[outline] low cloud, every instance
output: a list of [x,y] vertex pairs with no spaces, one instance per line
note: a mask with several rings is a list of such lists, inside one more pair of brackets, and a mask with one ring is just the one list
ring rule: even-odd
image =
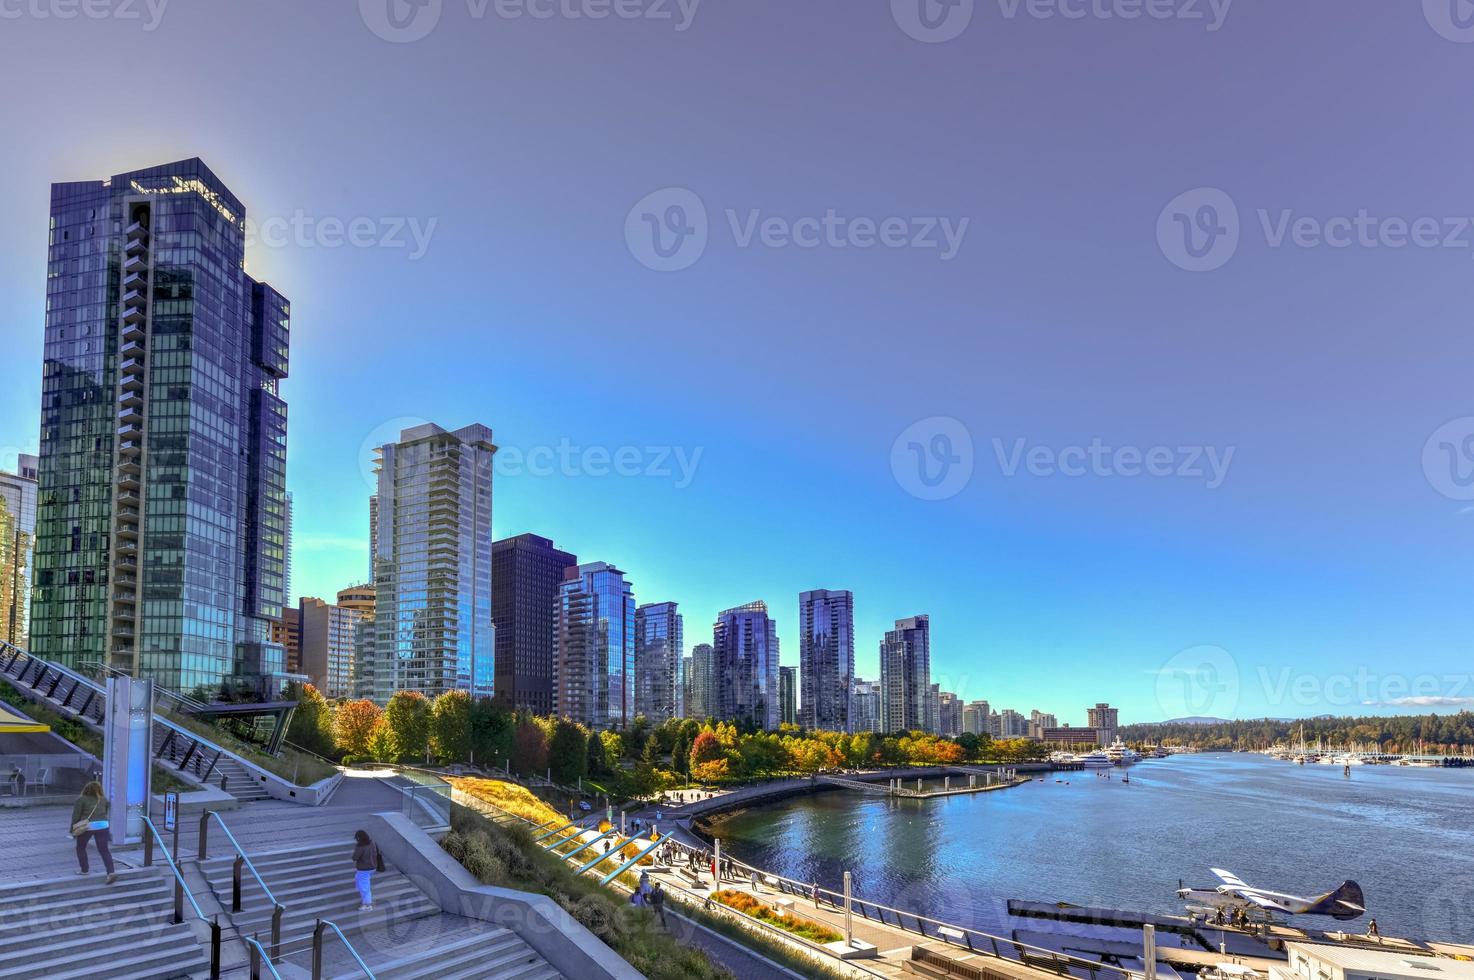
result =
[[1362,703],[1371,706],[1400,707],[1465,707],[1474,706],[1474,697],[1426,696],[1412,696],[1385,700],[1369,700]]

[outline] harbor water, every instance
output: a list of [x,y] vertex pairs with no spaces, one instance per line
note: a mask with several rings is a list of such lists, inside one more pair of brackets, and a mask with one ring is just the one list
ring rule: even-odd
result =
[[[1210,866],[1231,870],[1255,887],[1307,896],[1321,894],[1352,878],[1364,888],[1369,915],[1345,927],[1359,933],[1374,916],[1383,935],[1474,942],[1474,770],[1358,766],[1347,778],[1341,766],[1297,765],[1252,754],[1203,754],[1148,761],[1101,776],[1087,772],[1055,773],[1015,789],[926,800],[897,800],[845,790],[825,792],[718,817],[706,826],[735,857],[784,876],[836,888],[845,870],[853,871],[857,896],[989,932],[1008,933],[1004,902],[1012,898],[1172,914],[1184,911],[1174,892],[1179,885],[1214,887]],[[1296,924],[1325,930],[1342,927],[1327,917],[1299,917]]]

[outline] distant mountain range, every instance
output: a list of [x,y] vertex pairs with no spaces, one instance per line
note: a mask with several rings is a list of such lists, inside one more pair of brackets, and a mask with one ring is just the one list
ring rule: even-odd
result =
[[1150,723],[1142,724],[1165,725],[1214,725],[1231,723],[1229,719],[1204,716],[1188,716]]

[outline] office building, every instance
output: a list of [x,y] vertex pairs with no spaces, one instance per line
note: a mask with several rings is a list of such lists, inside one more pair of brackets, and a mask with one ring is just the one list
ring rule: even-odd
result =
[[635,676],[634,663],[636,606],[632,587],[620,569],[602,561],[569,568],[560,587],[556,623],[554,702],[556,713],[597,730],[627,727],[635,717]]
[[279,293],[245,274],[245,207],[203,162],[190,159],[99,180],[54,184],[51,195],[31,645],[36,654],[74,666],[99,660],[172,690],[211,693],[225,686],[271,693],[284,681],[283,650],[270,640],[270,623],[281,617],[285,596],[285,483],[287,407],[278,390],[288,372],[289,304]]
[[794,667],[779,666],[779,689],[780,723],[786,725],[798,725],[797,692],[797,673]]
[[801,593],[799,599],[800,654],[799,673],[802,687],[798,721],[805,729],[842,732],[853,732],[852,703],[854,664],[853,595],[850,591],[819,589]]
[[36,529],[38,457],[21,453],[17,458],[16,473],[0,472],[0,639],[22,648],[29,648],[29,622],[33,575],[33,547]]
[[525,534],[495,542],[493,549],[493,618],[496,636],[495,685],[497,703],[501,708],[523,710],[542,716],[554,714],[554,667],[556,620],[559,592],[568,570],[577,565],[576,555],[557,549],[551,540],[534,534]]
[[895,621],[895,629],[887,632],[880,646],[882,701],[882,727],[888,733],[926,730],[930,687],[929,616],[923,615]]
[[683,621],[674,601],[641,605],[635,610],[635,715],[644,715],[653,726],[678,716],[679,696],[680,655],[683,648]]
[[1038,740],[1042,740],[1044,730],[1059,727],[1056,715],[1042,712],[1036,709],[1031,711],[1029,723],[1029,737]]
[[716,674],[716,718],[752,726],[759,730],[774,730],[779,726],[781,718],[778,687],[779,645],[775,623],[770,619],[765,602],[757,601],[720,612],[713,629],[713,645]]
[[373,557],[376,595],[373,637],[365,642],[355,687],[382,704],[399,691],[416,691],[431,699],[449,690],[464,690],[474,698],[493,696],[495,639],[492,612],[492,462],[496,450],[491,429],[476,423],[451,432],[429,422],[400,432],[400,439],[376,450],[378,484]]
[[938,696],[938,722],[937,733],[944,736],[954,738],[963,733],[963,701],[953,692],[940,692]]
[[1029,732],[1028,721],[1021,713],[1013,709],[1003,709],[998,715],[997,736],[1001,738],[1026,738]]
[[1099,745],[1098,732],[1091,728],[1073,728],[1067,725],[1062,727],[1044,729],[1042,739],[1045,743],[1081,747],[1091,747]]
[[963,707],[963,730],[968,733],[979,735],[991,735],[991,709],[988,701],[984,700],[971,701]]
[[879,682],[865,680],[857,678],[854,682],[852,703],[853,709],[854,732],[882,732],[881,686]]
[[300,640],[300,610],[298,606],[290,606],[283,609],[282,616],[269,624],[269,635],[271,642],[282,647],[285,672],[289,675],[301,675]]
[[687,678],[687,717],[703,721],[715,716],[718,699],[715,683],[717,675],[714,650],[711,644],[702,643],[693,647],[690,657],[690,666]]
[[300,670],[323,695],[331,699],[351,697],[354,672],[356,630],[365,617],[362,610],[330,604],[319,598],[303,597],[299,603],[300,641]]

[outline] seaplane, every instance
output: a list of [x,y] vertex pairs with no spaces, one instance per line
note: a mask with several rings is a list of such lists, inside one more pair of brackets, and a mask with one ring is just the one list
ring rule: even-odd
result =
[[1233,873],[1223,869],[1211,868],[1211,872],[1223,882],[1214,889],[1179,887],[1177,896],[1191,907],[1209,912],[1242,910],[1247,913],[1256,911],[1266,916],[1276,912],[1288,915],[1327,915],[1338,920],[1354,920],[1366,912],[1362,888],[1354,881],[1348,880],[1337,888],[1317,897],[1305,897],[1254,888]]

